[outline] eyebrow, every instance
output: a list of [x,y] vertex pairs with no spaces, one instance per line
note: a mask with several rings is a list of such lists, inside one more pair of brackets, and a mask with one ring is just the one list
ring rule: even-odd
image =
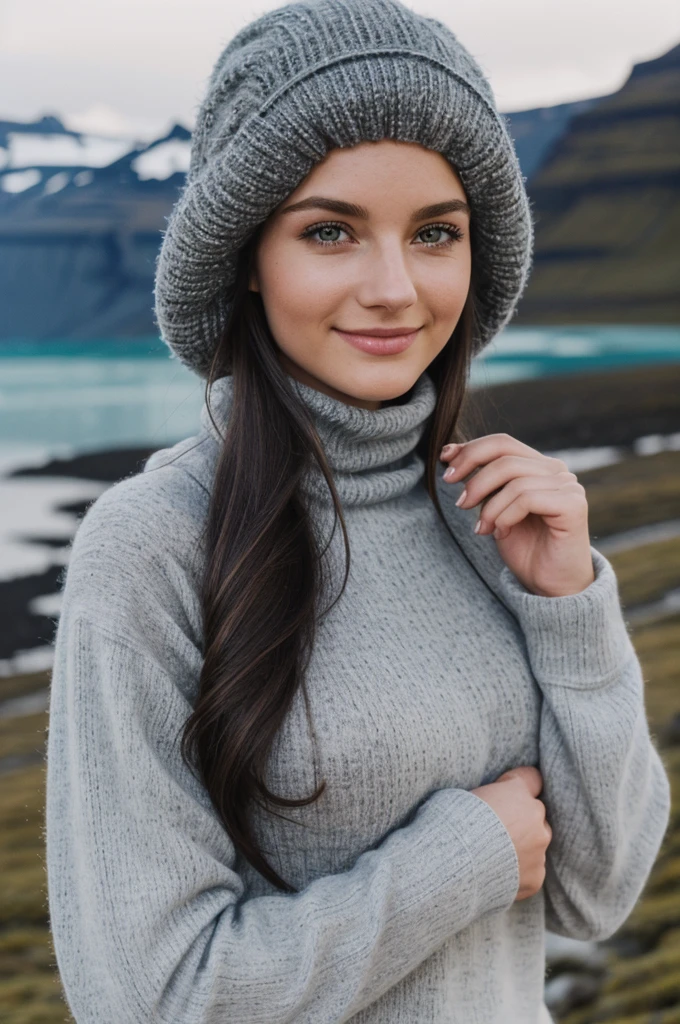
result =
[[[318,196],[312,196],[283,208],[280,213],[288,213],[317,208],[327,210],[341,215],[353,217],[365,220],[369,219],[369,212],[365,207],[349,202]],[[471,212],[468,204],[460,199],[454,199],[422,207],[412,213],[412,221],[418,221],[437,217],[447,213],[462,212],[470,216]]]

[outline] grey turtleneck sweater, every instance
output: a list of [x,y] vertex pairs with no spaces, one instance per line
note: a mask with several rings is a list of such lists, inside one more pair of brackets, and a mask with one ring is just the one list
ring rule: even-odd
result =
[[[316,421],[346,513],[352,559],[347,590],[321,624],[306,680],[326,791],[310,806],[286,811],[290,821],[253,809],[254,830],[272,865],[301,891],[280,893],[237,855],[204,790],[181,760],[177,738],[195,700],[201,664],[201,618],[198,592],[203,553],[199,545],[219,444],[204,405],[200,433],[150,457],[143,472],[114,484],[89,507],[73,541],[56,639],[49,719],[46,826],[49,911],[57,962],[70,1008],[79,1024],[282,1024],[286,1022],[380,1024],[542,1024],[551,1020],[543,1001],[545,928],[566,936],[601,938],[611,935],[629,915],[651,870],[670,818],[669,781],[647,726],[641,668],[624,621],[614,572],[608,560],[592,547],[595,580],[582,593],[553,599],[532,595],[504,565],[492,537],[473,534],[478,512],[454,507],[463,484],[437,483],[451,533],[438,518],[423,485],[424,466],[415,449],[436,402],[434,384],[425,372],[402,403],[369,412],[295,382]],[[515,848],[498,815],[471,790],[522,764],[540,767],[548,819],[553,829],[543,888],[532,898],[516,902],[519,874]],[[315,786],[313,747],[300,691],[272,747],[267,783],[279,795],[306,796]],[[310,512],[331,523],[330,498],[317,468],[304,479]],[[223,430],[227,421],[232,383],[228,376],[213,386],[212,407]],[[339,575],[345,562],[340,529],[328,553]]]

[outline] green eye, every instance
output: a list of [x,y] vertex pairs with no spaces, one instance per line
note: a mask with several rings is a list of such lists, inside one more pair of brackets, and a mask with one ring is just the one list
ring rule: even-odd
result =
[[432,231],[446,232],[452,237],[442,242],[424,242],[427,247],[437,247],[450,245],[464,237],[462,231],[455,225],[443,223],[429,225],[419,231],[419,236]]
[[[327,237],[328,233],[339,232],[348,233],[346,228],[338,222],[322,222],[310,226],[303,231],[300,237],[304,239],[310,238],[319,245],[326,247],[333,247],[343,244],[343,239]],[[439,232],[445,232],[449,237],[439,241],[425,241],[421,243],[427,248],[444,248],[452,245],[464,237],[463,232],[455,225],[448,223],[441,223],[428,225],[420,230],[417,237],[426,233]]]
[[[313,238],[314,235],[321,235],[322,232],[341,232],[346,230],[341,224],[330,222],[323,222],[325,223],[310,226],[301,235],[302,238]],[[330,247],[340,244],[340,241],[322,237],[317,240],[319,244]]]

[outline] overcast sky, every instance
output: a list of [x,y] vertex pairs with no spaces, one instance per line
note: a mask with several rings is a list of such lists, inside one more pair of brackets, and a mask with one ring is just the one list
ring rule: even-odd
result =
[[[282,4],[245,0],[97,0],[0,0],[0,118],[29,121],[47,114],[58,115],[69,128],[115,134],[122,131],[144,139],[156,137],[178,120],[191,129],[212,67],[223,47],[238,29],[262,13]],[[507,112],[615,92],[626,78],[633,63],[654,58],[680,42],[680,3],[676,0],[532,0],[408,0],[413,9],[446,22],[480,64],[490,80],[500,109]]]

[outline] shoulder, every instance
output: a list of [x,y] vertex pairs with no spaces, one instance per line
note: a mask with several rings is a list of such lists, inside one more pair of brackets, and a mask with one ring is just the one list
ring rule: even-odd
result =
[[210,495],[209,448],[198,436],[153,454],[143,470],[110,486],[88,507],[74,535],[67,565],[62,576],[62,615],[81,616],[124,638],[144,644],[149,633],[144,623],[158,635],[159,624],[171,632],[176,626],[198,641],[200,622],[198,594],[204,556],[203,537]]
[[202,443],[201,438],[189,438],[174,446],[154,453],[147,461],[143,470],[119,481],[107,489],[89,506],[76,531],[73,542],[73,554],[81,554],[93,545],[102,553],[114,550],[119,555],[147,552],[151,559],[162,558],[172,554],[180,558],[185,555],[194,531],[202,525],[207,511],[211,482],[199,462],[200,456],[194,453]]

